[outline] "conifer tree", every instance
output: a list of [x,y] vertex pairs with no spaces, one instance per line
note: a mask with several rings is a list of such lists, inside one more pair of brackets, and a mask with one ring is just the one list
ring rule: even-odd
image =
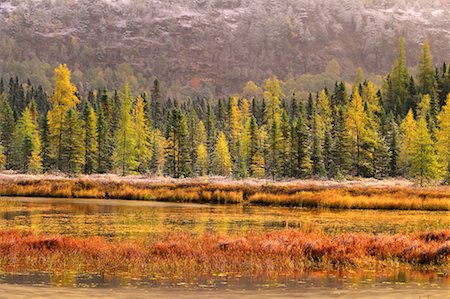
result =
[[98,143],[97,116],[94,110],[89,102],[85,101],[83,105],[82,116],[82,127],[84,143],[84,153],[83,174],[90,174],[96,171],[98,154]]
[[242,99],[240,107],[241,125],[242,131],[240,135],[239,144],[239,148],[240,152],[239,154],[241,162],[239,166],[240,168],[239,173],[241,177],[245,177],[249,176],[249,172],[250,172],[249,168],[251,164],[251,139],[250,125],[252,116],[251,113],[250,105],[247,99]]
[[163,117],[164,119],[163,105],[161,102],[161,90],[160,81],[156,78],[155,78],[151,92],[151,111],[152,115],[151,119],[153,120],[153,125],[157,128],[161,130],[164,130],[164,124]]
[[387,131],[385,136],[387,145],[389,146],[389,155],[390,159],[389,166],[389,176],[393,177],[397,176],[398,172],[399,162],[400,147],[399,140],[399,129],[397,124],[394,119],[392,112],[388,118]]
[[386,95],[387,99],[387,107],[386,107],[388,111],[393,111],[395,115],[400,114],[403,106],[403,101],[407,100],[408,92],[409,74],[406,63],[406,57],[403,37],[401,37],[399,42],[398,55],[390,74],[388,81],[389,88],[385,88]]
[[47,114],[45,114],[41,121],[41,142],[42,149],[41,151],[42,163],[43,173],[47,172],[51,169],[52,165],[50,149],[50,141]]
[[332,113],[328,96],[325,90],[322,90],[318,98],[316,107],[317,115],[317,133],[319,134],[319,138],[323,141],[325,136],[325,132],[330,130],[331,129],[332,117]]
[[448,94],[446,102],[441,111],[437,117],[438,121],[438,130],[436,134],[437,139],[436,146],[440,164],[442,169],[442,172],[445,173],[445,181],[447,184],[450,183],[450,94]]
[[215,115],[210,103],[208,101],[206,116],[206,122],[207,142],[207,146],[209,161],[210,161],[209,166],[208,172],[211,172],[212,168],[212,163],[214,152],[215,145],[217,136],[216,135],[216,126]]
[[367,82],[367,83],[363,85],[362,92],[361,96],[364,102],[367,103],[368,108],[370,112],[371,113],[375,115],[376,114],[380,114],[381,110],[380,100],[378,96],[376,86],[370,81]]
[[224,132],[219,132],[215,148],[214,163],[214,167],[216,175],[226,176],[230,176],[232,171],[232,163],[227,141]]
[[128,84],[125,84],[123,95],[120,104],[120,114],[118,117],[118,127],[116,133],[116,145],[114,153],[114,161],[116,166],[122,175],[126,175],[131,170],[136,169],[138,164],[136,161],[136,132],[133,126],[131,111],[132,109],[132,101]]
[[188,132],[187,119],[184,113],[178,108],[172,110],[170,117],[167,136],[167,158],[166,160],[168,173],[173,177],[177,178],[182,177],[186,177],[191,175],[188,136]]
[[62,123],[63,125],[61,129],[61,153],[60,170],[66,173],[73,174],[77,174],[81,172],[84,160],[83,157],[84,156],[83,149],[83,133],[80,119],[79,118],[79,113],[73,108],[69,108],[66,114]]
[[251,173],[253,177],[260,178],[264,178],[265,176],[265,164],[264,157],[260,152],[258,149],[252,157],[251,166]]
[[292,144],[291,131],[291,127],[288,116],[286,110],[282,109],[280,128],[281,132],[280,149],[280,158],[281,164],[280,175],[283,177],[291,177],[291,168]]
[[418,94],[416,85],[413,76],[411,76],[410,79],[408,87],[408,95],[406,100],[404,104],[404,108],[402,113],[402,117],[404,115],[411,109],[415,112],[418,102]]
[[110,159],[111,158],[108,139],[109,140],[110,133],[108,130],[109,127],[106,120],[103,108],[100,104],[97,108],[97,151],[97,155],[96,162],[97,160],[96,171],[99,173],[104,173],[108,172],[111,168],[111,164]]
[[65,126],[64,122],[67,118],[67,114],[70,109],[74,110],[79,102],[79,100],[76,95],[77,89],[71,82],[71,73],[65,64],[63,65],[59,65],[54,71],[54,78],[55,86],[52,98],[52,109],[49,111],[47,116],[48,120],[50,142],[51,148],[51,155],[56,164],[56,167],[59,171],[63,169],[62,165],[63,147],[63,129]]
[[346,117],[343,106],[335,108],[332,131],[333,147],[332,145],[333,167],[332,176],[339,178],[346,175],[349,171],[351,166],[351,139],[347,128]]
[[431,95],[433,93],[434,83],[434,68],[430,51],[429,45],[427,39],[423,44],[419,58],[418,67],[418,77],[419,89],[422,94],[427,94]]
[[351,102],[349,103],[347,119],[347,124],[350,136],[352,141],[352,145],[353,163],[355,167],[357,176],[361,175],[364,165],[364,151],[363,147],[366,135],[366,131],[368,123],[368,119],[361,96],[360,96],[357,88],[355,86],[352,96]]
[[331,133],[328,129],[325,133],[324,143],[323,152],[323,157],[324,163],[325,173],[328,177],[332,177],[334,168],[333,163],[333,157],[332,146],[333,148]]
[[166,155],[166,141],[160,130],[157,129],[152,133],[151,152],[150,169],[152,173],[160,176],[163,175]]
[[180,173],[182,177],[188,177],[192,175],[192,173],[190,161],[189,148],[190,146],[188,142],[188,136],[189,132],[188,131],[187,118],[185,113],[182,113],[181,116],[180,121],[179,136],[180,140],[179,144],[180,158]]
[[357,73],[354,83],[355,86],[357,86],[363,83],[364,82],[364,78],[363,71],[361,67],[359,67],[357,71]]
[[376,142],[377,146],[373,154],[373,177],[380,179],[387,177],[391,171],[391,151],[389,145],[384,136],[380,135],[377,135],[378,139]]
[[312,171],[313,175],[320,177],[324,175],[325,173],[325,167],[323,161],[323,145],[319,137],[315,132],[313,129],[312,144],[311,156],[312,166]]
[[13,164],[14,155],[13,148],[12,140],[13,142],[13,135],[15,127],[15,121],[13,111],[7,99],[3,97],[0,100],[0,142],[2,146],[3,150],[2,152],[5,157],[5,161],[4,165],[6,169],[10,169]]
[[306,178],[311,174],[312,162],[310,156],[310,150],[309,129],[307,126],[305,119],[302,113],[300,113],[297,120],[294,133],[295,139],[295,167],[294,176],[301,178]]
[[268,153],[266,163],[266,167],[272,178],[275,179],[279,175],[281,166],[280,155],[280,149],[282,137],[281,128],[281,101],[283,94],[278,79],[275,77],[265,82],[265,86],[264,99],[266,100],[267,106],[265,113],[265,119],[267,119],[268,139],[267,137],[268,147],[267,145]]
[[197,147],[197,154],[196,167],[196,171],[197,175],[201,176],[205,176],[207,174],[208,170],[209,162],[207,149],[205,143],[200,143]]
[[413,153],[413,137],[415,133],[416,129],[416,122],[415,122],[412,110],[409,110],[406,116],[400,125],[400,145],[399,160],[399,164],[400,170],[403,175],[406,175],[409,171],[411,164],[412,157]]
[[243,130],[243,127],[241,119],[241,113],[238,104],[238,97],[233,97],[230,102],[228,116],[228,130],[230,138],[229,145],[230,153],[232,158],[234,174],[236,177],[240,177],[242,175],[241,170],[241,163],[242,161],[240,144],[241,134]]
[[[96,168],[98,173],[107,173],[113,169],[113,156],[115,145],[115,134],[117,130],[119,107],[116,106],[116,102],[108,96],[108,92],[105,88],[99,95],[96,107],[97,121],[98,139],[97,164]],[[120,102],[120,101],[117,95],[117,101]]]
[[41,141],[39,133],[37,119],[35,115],[35,106],[31,102],[23,112],[16,125],[14,135],[14,143],[13,148],[16,156],[15,163],[15,168],[24,172],[34,173],[34,174],[42,172],[41,147]]
[[419,179],[420,186],[423,186],[424,181],[435,179],[439,178],[440,173],[436,153],[433,142],[429,133],[426,121],[424,117],[421,117],[417,123],[417,129],[412,137],[412,145],[411,166],[409,172],[409,176]]
[[4,154],[4,149],[1,143],[0,144],[0,170],[3,170],[5,168],[6,160],[6,156]]
[[133,108],[133,122],[132,129],[134,130],[135,140],[135,150],[137,167],[136,170],[140,173],[145,173],[148,169],[149,159],[151,158],[150,151],[150,142],[149,144],[150,134],[149,129],[147,126],[147,121],[145,109],[145,105],[144,101],[142,97],[138,97],[135,104]]

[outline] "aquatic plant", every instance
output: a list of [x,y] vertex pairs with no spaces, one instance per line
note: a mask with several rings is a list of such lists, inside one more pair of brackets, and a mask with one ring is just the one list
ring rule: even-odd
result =
[[48,236],[16,231],[0,231],[0,269],[7,272],[34,271],[76,271],[86,273],[125,273],[136,276],[149,275],[162,275],[169,277],[219,273],[260,274],[290,274],[303,270],[336,270],[360,268],[369,269],[404,265],[421,269],[430,269],[449,272],[450,268],[450,231],[443,231],[412,234],[381,235],[353,233],[330,236],[322,233],[287,230],[262,233],[249,233],[243,236],[223,235],[202,235],[196,236],[186,233],[172,233],[161,236],[158,240],[140,240],[113,242],[98,237],[82,238],[63,236]]

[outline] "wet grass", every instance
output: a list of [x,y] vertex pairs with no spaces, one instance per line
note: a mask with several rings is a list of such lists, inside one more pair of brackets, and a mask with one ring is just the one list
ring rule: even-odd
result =
[[378,269],[402,266],[407,266],[415,269],[440,271],[444,273],[450,271],[450,230],[411,234],[379,235],[359,233],[342,234],[335,236],[312,232],[308,233],[293,230],[252,233],[242,236],[215,234],[205,234],[198,236],[186,233],[172,233],[163,235],[157,240],[140,240],[112,242],[100,237],[85,238],[37,235],[27,232],[1,230],[0,235],[0,270],[7,272],[35,271],[52,272],[76,271],[82,273],[117,274],[126,273],[133,276],[148,275],[170,277],[188,277],[194,275],[213,275],[219,273],[238,273],[243,275],[290,274],[304,270],[337,270],[362,268],[367,269]]

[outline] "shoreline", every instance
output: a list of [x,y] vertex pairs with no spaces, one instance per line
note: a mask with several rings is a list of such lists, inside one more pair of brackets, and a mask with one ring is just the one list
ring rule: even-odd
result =
[[357,209],[450,211],[450,187],[446,186],[428,187],[416,187],[410,181],[402,180],[382,180],[364,179],[349,181],[296,180],[276,182],[265,180],[246,179],[242,180],[233,180],[219,177],[179,179],[137,176],[123,177],[112,175],[101,175],[83,176],[72,178],[62,176],[46,175],[3,174],[0,177],[0,196],[20,197],[78,198],[117,199],[206,204],[239,204],[259,206],[303,207],[317,209]]

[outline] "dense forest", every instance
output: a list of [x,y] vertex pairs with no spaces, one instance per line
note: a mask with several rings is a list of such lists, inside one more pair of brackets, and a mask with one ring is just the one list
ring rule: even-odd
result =
[[285,178],[343,178],[351,176],[383,178],[401,176],[415,178],[421,183],[432,180],[450,181],[450,67],[433,65],[428,43],[424,42],[418,61],[416,76],[412,76],[406,65],[404,42],[401,38],[396,59],[391,71],[379,87],[369,81],[359,72],[352,84],[338,82],[305,99],[283,94],[279,81],[273,76],[260,87],[254,82],[247,83],[241,96],[232,96],[227,99],[190,98],[186,99],[162,98],[160,89],[161,83],[156,79],[148,92],[137,95],[132,94],[126,81],[122,90],[93,90],[83,98],[71,81],[71,74],[66,65],[59,65],[54,72],[54,88],[52,95],[47,95],[43,88],[29,81],[25,83],[16,78],[0,79],[0,165],[5,169],[28,173],[64,172],[70,175],[115,172],[123,175],[135,173],[184,177],[212,175],[231,176],[238,178],[252,177],[280,179]]

